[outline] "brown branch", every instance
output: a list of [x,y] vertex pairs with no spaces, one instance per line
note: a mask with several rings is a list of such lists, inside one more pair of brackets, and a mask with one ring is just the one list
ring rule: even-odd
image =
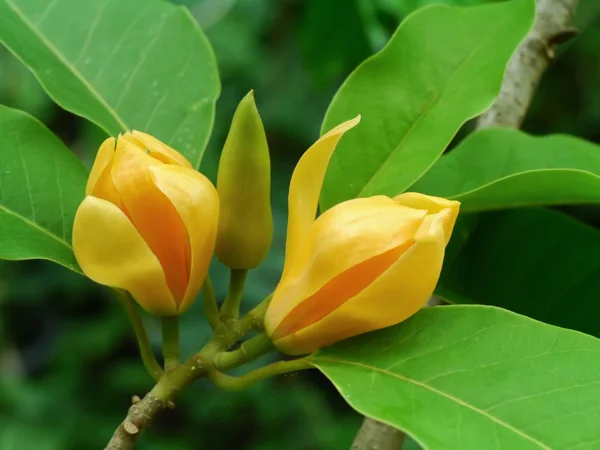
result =
[[521,125],[536,89],[543,74],[555,56],[555,46],[563,42],[576,34],[576,30],[570,26],[577,5],[580,0],[537,0],[537,7],[535,23],[532,29],[521,44],[509,63],[500,93],[496,101],[489,110],[478,118],[477,128],[502,127],[517,128]]
[[393,427],[373,419],[365,418],[356,436],[352,445],[351,450],[371,450],[400,449],[406,436],[403,432]]
[[[534,26],[519,47],[508,64],[500,94],[490,109],[480,116],[477,122],[477,128],[502,127],[519,128],[524,118],[535,91],[543,74],[555,56],[555,46],[564,42],[576,34],[576,30],[570,26],[579,0],[536,0],[536,16]],[[393,439],[394,434],[399,432],[395,429],[366,416],[352,446],[352,450],[400,450],[405,435],[401,432],[402,439],[398,440]]]
[[133,450],[140,435],[141,430],[149,425],[155,417],[166,408],[167,402],[149,395],[142,400],[138,399],[130,408],[126,418],[119,426],[114,433],[105,450]]
[[142,430],[152,423],[157,416],[167,408],[173,398],[185,387],[195,380],[205,375],[210,367],[215,356],[225,345],[214,339],[200,352],[181,365],[169,372],[165,373],[153,389],[141,400],[135,396],[132,402],[133,404],[129,409],[126,417],[115,431],[105,450],[133,450],[142,431]]

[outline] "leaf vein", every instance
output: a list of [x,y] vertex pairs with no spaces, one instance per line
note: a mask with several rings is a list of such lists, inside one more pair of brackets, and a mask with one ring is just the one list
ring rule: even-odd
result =
[[[440,92],[435,94],[430,101],[425,106],[409,129],[399,142],[386,157],[382,163],[375,171],[358,193],[357,198],[366,194],[370,186],[382,170],[389,164],[392,157],[397,151],[411,135],[424,119],[429,111],[430,112],[445,92],[451,82],[476,53],[478,53],[485,44],[502,28],[503,28],[508,20],[506,17],[485,39],[480,40],[478,44],[460,63],[451,75]],[[422,175],[420,173],[413,183]],[[431,165],[435,162],[434,160]]]
[[388,370],[356,362],[324,357],[312,357],[311,360],[315,362],[322,361],[327,363],[353,366],[371,371],[376,371],[380,373],[420,387],[455,403],[465,408],[473,411],[488,419],[518,436],[527,440],[545,450],[552,450],[550,447],[530,435],[497,417],[461,399],[434,387],[402,375],[392,372]]
[[106,110],[113,118],[120,127],[126,132],[129,128],[125,122],[120,117],[117,112],[95,88],[66,58],[29,19],[13,2],[12,0],[5,0],[7,5],[10,6],[23,22],[38,38],[50,51],[55,57],[61,61],[64,65],[89,91],[92,95]]

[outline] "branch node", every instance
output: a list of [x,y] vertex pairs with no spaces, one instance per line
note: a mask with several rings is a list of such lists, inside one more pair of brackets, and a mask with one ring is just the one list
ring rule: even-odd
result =
[[135,395],[133,395],[131,401],[132,404],[134,405],[138,404],[141,400],[141,398],[139,396]]
[[579,34],[579,30],[574,27],[566,27],[558,31],[548,37],[548,44],[552,46],[559,45],[564,43],[570,40]]
[[126,432],[131,435],[134,435],[138,433],[139,432],[139,428],[132,422],[130,421],[126,421],[123,423],[123,427]]

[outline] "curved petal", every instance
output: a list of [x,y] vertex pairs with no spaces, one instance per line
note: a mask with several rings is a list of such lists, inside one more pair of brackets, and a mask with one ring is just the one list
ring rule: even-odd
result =
[[275,341],[276,346],[284,352],[292,354],[305,354],[344,339],[378,329],[394,325],[406,319],[415,313],[427,302],[434,290],[441,271],[445,248],[444,235],[444,222],[446,213],[427,216],[415,237],[415,244],[410,248],[378,278],[366,288],[319,321],[295,333],[290,334]]
[[[288,262],[288,271],[283,275],[270,304],[266,318],[267,327],[271,331],[275,330],[286,317],[296,308],[310,297],[317,302],[314,294],[341,274],[374,257],[412,241],[413,237],[421,225],[426,215],[425,211],[400,206],[390,198],[383,196],[354,199],[339,204],[328,210],[315,221],[304,240],[302,248],[296,252],[296,258]],[[330,295],[316,308],[321,311],[337,307],[336,302],[351,298],[351,292],[357,292],[354,283],[343,283],[336,290],[336,295]],[[360,283],[366,273],[354,275],[356,282]]]
[[86,188],[86,195],[91,195],[93,190],[97,183],[99,178],[105,171],[114,157],[115,146],[116,142],[115,138],[109,137],[100,146],[89,175]]
[[163,268],[170,288],[177,304],[181,302],[185,294],[189,279],[190,251],[188,236],[184,222],[170,200],[155,185],[150,175],[149,168],[153,166],[162,166],[163,164],[129,142],[119,139],[112,170],[112,176],[125,208],[127,214],[141,235],[160,262]]
[[175,150],[156,138],[148,134],[134,130],[132,132],[128,132],[119,138],[128,141],[145,150],[149,150],[151,156],[164,163],[169,164],[178,165],[183,167],[192,168],[191,164],[185,157]]
[[360,120],[360,116],[337,126],[324,135],[303,154],[295,168],[291,180],[288,199],[289,208],[287,232],[285,261],[283,273],[287,272],[290,264],[296,257],[296,252],[303,246],[303,242],[315,218],[321,189],[329,161],[337,144],[345,132],[354,127]]
[[412,239],[399,246],[360,263],[350,268],[329,281],[320,289],[312,295],[301,302],[291,311],[290,311],[270,334],[272,339],[276,340],[289,334],[297,332],[322,319],[340,306],[349,299],[360,293],[372,283],[383,273],[406,251],[415,243]]
[[116,142],[114,138],[108,138],[103,143],[99,149],[87,183],[86,191],[86,195],[90,195],[107,200],[121,208],[123,206],[118,192],[113,181],[111,173],[114,162],[115,146]]
[[167,196],[179,213],[187,229],[190,241],[191,251],[191,265],[189,281],[185,294],[178,308],[178,313],[182,313],[189,308],[195,299],[207,274],[209,264],[215,247],[219,209],[219,199],[216,189],[206,177],[195,170],[177,166],[167,165],[150,167],[150,174],[157,187]]
[[129,291],[139,304],[151,314],[162,315],[176,315],[176,305],[168,286],[160,263],[128,218],[120,209],[108,201],[91,196],[87,196],[79,207],[75,216],[73,232],[73,247],[76,258],[84,273],[93,280],[101,284]]
[[427,214],[436,214],[444,210],[448,210],[452,213],[444,216],[445,243],[448,243],[458,215],[460,206],[460,202],[413,192],[407,192],[394,197],[394,199],[398,204],[409,207],[427,210]]

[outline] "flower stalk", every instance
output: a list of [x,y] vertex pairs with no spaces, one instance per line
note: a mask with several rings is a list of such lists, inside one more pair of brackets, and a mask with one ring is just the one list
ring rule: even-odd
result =
[[236,377],[225,374],[215,369],[209,369],[207,375],[213,384],[224,390],[232,392],[236,392],[245,390],[264,380],[277,375],[309,369],[314,367],[306,360],[301,358],[293,360],[276,362],[252,371],[242,376]]
[[166,316],[162,318],[163,347],[164,369],[166,373],[176,368],[180,363],[179,323],[178,316]]
[[202,292],[204,312],[207,320],[212,329],[214,330],[217,328],[219,321],[219,310],[216,302],[216,298],[212,282],[208,273],[202,287]]
[[221,308],[220,316],[223,321],[236,320],[239,318],[239,313],[247,272],[247,270],[241,269],[231,269],[230,274],[230,279],[228,291],[226,298]]
[[159,380],[164,373],[153,352],[148,338],[147,333],[135,304],[127,292],[115,288],[113,292],[115,296],[124,308],[134,332],[138,345],[141,358],[146,370],[155,381]]

